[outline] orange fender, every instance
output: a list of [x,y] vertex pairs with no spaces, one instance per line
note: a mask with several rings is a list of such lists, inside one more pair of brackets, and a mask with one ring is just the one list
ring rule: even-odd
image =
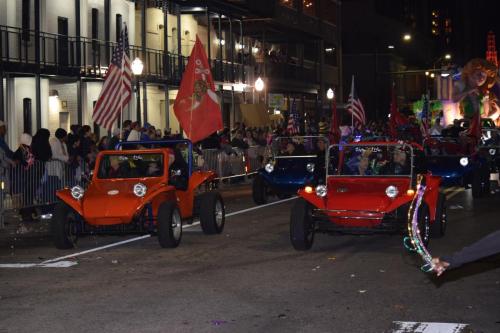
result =
[[193,216],[194,196],[197,188],[208,181],[215,180],[216,176],[215,172],[211,171],[194,171],[189,180],[188,190],[184,191],[176,190],[178,204],[180,209],[182,218],[189,218]]
[[62,201],[72,208],[74,210],[81,216],[83,216],[82,205],[81,201],[79,200],[74,199],[71,194],[71,190],[66,188],[66,189],[59,190],[56,192],[56,196]]

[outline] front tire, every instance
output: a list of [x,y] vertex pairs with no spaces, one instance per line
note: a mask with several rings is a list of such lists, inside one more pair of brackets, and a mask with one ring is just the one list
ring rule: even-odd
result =
[[160,205],[158,211],[157,224],[157,228],[158,240],[161,247],[166,248],[173,248],[177,247],[180,243],[182,236],[182,221],[179,209],[174,202],[165,202]]
[[69,206],[63,202],[59,202],[55,207],[54,212],[51,223],[51,231],[55,247],[58,249],[67,249],[74,248],[78,238],[77,234],[77,224],[76,219],[77,213]]
[[219,234],[223,231],[225,223],[225,209],[224,204],[222,198],[218,192],[207,192],[201,195],[200,202],[200,224],[204,233],[208,235],[213,234]]
[[295,203],[292,209],[291,213],[290,222],[290,239],[293,247],[297,250],[302,251],[309,250],[312,246],[314,241],[315,227],[314,221],[312,215],[312,206],[308,202],[301,198]]
[[431,238],[440,238],[444,236],[446,231],[447,223],[447,216],[446,197],[444,193],[439,193],[438,196],[436,207],[435,221],[431,224]]
[[256,175],[253,181],[252,186],[252,195],[254,202],[258,205],[266,204],[268,202],[267,189],[267,185],[265,181],[262,176],[258,175]]

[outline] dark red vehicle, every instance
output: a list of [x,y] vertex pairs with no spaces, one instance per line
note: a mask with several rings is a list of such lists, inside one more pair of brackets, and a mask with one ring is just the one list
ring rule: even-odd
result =
[[325,182],[315,187],[308,186],[298,191],[300,197],[292,209],[290,223],[290,236],[293,247],[298,250],[309,250],[313,243],[315,232],[334,232],[362,234],[384,232],[402,233],[406,230],[409,206],[415,194],[417,175],[422,175],[425,192],[419,212],[419,221],[422,238],[427,244],[430,236],[439,237],[444,235],[446,224],[446,206],[444,193],[439,193],[440,177],[434,176],[420,167],[424,164],[422,149],[419,145],[394,142],[367,142],[331,146],[327,156]]

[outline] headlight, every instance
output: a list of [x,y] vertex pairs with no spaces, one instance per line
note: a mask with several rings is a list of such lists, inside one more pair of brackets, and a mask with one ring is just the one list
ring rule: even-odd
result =
[[147,191],[147,187],[143,184],[141,183],[137,183],[136,185],[135,183],[133,190],[134,194],[138,197],[144,197]]
[[324,185],[318,185],[315,190],[316,191],[316,195],[320,197],[325,197],[327,194],[327,187]]
[[311,173],[313,173],[315,169],[315,164],[313,163],[308,163],[306,166],[307,171]]
[[71,188],[71,194],[74,199],[78,200],[82,198],[84,194],[84,189],[80,186],[77,185]]
[[496,149],[492,149],[494,148],[490,149],[489,150],[489,154],[491,155],[495,155],[496,153]]
[[396,186],[391,185],[387,187],[385,191],[386,195],[390,198],[395,198],[398,194],[399,191],[398,190]]
[[266,172],[270,173],[273,172],[274,168],[274,165],[271,163],[267,163],[269,164],[266,164],[265,168]]
[[468,165],[469,161],[467,157],[462,157],[460,160],[460,164],[464,167]]

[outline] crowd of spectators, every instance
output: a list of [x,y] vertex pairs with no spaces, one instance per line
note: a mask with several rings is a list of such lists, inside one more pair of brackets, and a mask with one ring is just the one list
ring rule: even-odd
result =
[[[64,177],[80,181],[87,171],[92,169],[99,151],[114,149],[120,141],[151,141],[183,138],[178,134],[171,134],[169,130],[162,131],[147,123],[142,127],[140,123],[127,120],[122,123],[121,131],[117,128],[109,135],[97,136],[88,125],[71,125],[69,134],[65,129],[59,128],[52,135],[48,129],[40,128],[33,137],[27,133],[22,134],[19,141],[19,146],[12,151],[5,141],[7,126],[0,120],[0,177],[11,194],[21,193],[20,201],[27,205],[32,204],[36,199],[36,193],[22,193],[27,183],[51,183],[53,188],[60,188]],[[262,127],[248,127],[242,122],[237,122],[232,129],[226,128],[195,144],[195,150],[201,151],[211,149],[225,152],[230,156],[236,149],[246,150],[250,147],[268,148],[275,137],[288,135],[285,121]],[[365,126],[351,126],[350,117],[347,122],[342,122],[339,131],[340,141],[347,142],[361,140],[390,140],[388,123],[380,120],[368,122]],[[321,118],[316,122],[311,118],[307,117],[301,121],[300,135],[322,135],[330,137],[330,124],[327,118]],[[406,136],[399,139],[422,142],[421,126],[414,117],[410,117],[407,126],[398,130]],[[435,135],[444,134],[456,136],[463,130],[456,121],[445,129],[441,125],[439,117],[432,124],[430,134]],[[54,193],[47,193],[43,199],[50,201],[55,200]],[[38,171],[42,167],[44,172],[35,172],[33,167],[36,163]],[[8,184],[10,179],[14,184]]]

